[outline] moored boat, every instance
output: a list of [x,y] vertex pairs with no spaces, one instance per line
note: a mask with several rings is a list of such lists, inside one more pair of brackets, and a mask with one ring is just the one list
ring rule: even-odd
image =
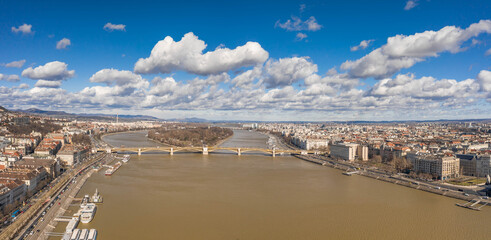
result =
[[89,223],[93,218],[95,214],[96,209],[96,205],[92,203],[88,203],[88,204],[83,205],[81,210],[80,221],[83,223]]
[[121,167],[122,163],[118,161],[116,164],[110,167],[105,171],[105,175],[108,176],[110,176],[117,170]]
[[102,201],[102,197],[99,193],[97,189],[96,190],[94,194],[91,198],[91,202],[96,203],[102,203],[103,199]]

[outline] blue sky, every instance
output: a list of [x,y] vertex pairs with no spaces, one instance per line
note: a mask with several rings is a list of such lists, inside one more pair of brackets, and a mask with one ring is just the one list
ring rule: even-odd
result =
[[[491,55],[485,53],[491,49],[490,18],[491,4],[484,0],[462,1],[397,1],[243,1],[180,1],[162,2],[88,1],[78,2],[52,1],[0,1],[0,76],[0,105],[13,108],[34,107],[75,112],[135,113],[166,117],[201,117],[213,119],[288,120],[353,120],[467,118],[489,118]],[[135,65],[140,58],[150,58],[151,52],[158,42],[169,36],[177,43],[189,32],[208,46],[201,53],[214,52],[216,48],[232,50],[249,42],[257,43],[267,56],[233,52],[230,67],[217,67],[215,63],[203,63],[201,58],[191,59],[177,53],[166,52],[151,59],[153,68],[148,71],[136,71]],[[386,63],[370,59],[355,66],[343,63],[360,59],[385,47],[385,56],[417,62],[386,72]],[[45,67],[44,72],[53,70],[45,65],[55,61],[60,62],[59,66],[75,73],[51,78],[45,75],[22,73],[28,68]],[[248,75],[247,84],[239,86],[234,79],[252,69],[257,69],[255,77]],[[399,44],[388,46],[388,39],[397,35],[408,37]],[[379,68],[383,73],[366,73],[365,64]],[[102,28],[108,23],[124,25],[124,30]],[[64,38],[68,39],[71,44],[57,50],[57,42]],[[349,49],[367,40],[369,45],[354,52]],[[8,67],[4,64],[24,60],[22,67]],[[31,25],[30,31],[13,30],[24,24]],[[457,27],[446,36],[441,29],[450,26]],[[428,38],[420,34],[434,30],[437,34]],[[104,69],[114,69],[119,72],[105,71],[94,77],[97,72]],[[479,23],[478,30],[469,29],[464,33],[469,26]],[[226,55],[218,55],[211,60],[227,59]],[[166,66],[156,64],[167,58]],[[422,39],[412,42],[414,34]],[[305,38],[299,39],[297,34],[306,34]],[[193,48],[196,41],[183,49]],[[301,25],[292,25],[296,18]]]

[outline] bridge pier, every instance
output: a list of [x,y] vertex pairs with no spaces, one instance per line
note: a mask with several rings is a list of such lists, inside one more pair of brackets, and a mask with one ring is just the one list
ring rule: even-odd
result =
[[208,148],[207,147],[203,147],[202,154],[204,155],[208,155]]
[[272,157],[275,157],[276,155],[275,149],[273,149],[272,153]]
[[241,154],[241,149],[239,148],[238,147],[237,152],[238,156],[242,155]]
[[139,148],[138,151],[138,156],[142,155],[141,154],[141,148]]
[[174,151],[173,152],[173,148],[170,148],[170,155],[173,155]]

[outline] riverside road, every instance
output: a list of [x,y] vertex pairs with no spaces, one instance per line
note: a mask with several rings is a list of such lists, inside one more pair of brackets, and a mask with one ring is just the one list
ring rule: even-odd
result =
[[[93,170],[91,167],[95,164],[112,157],[108,154],[100,154],[94,157],[96,160],[87,166],[82,168],[78,174],[65,183],[51,199],[48,203],[47,203],[39,210],[37,215],[20,231],[20,233],[16,239],[47,239],[51,231],[56,225],[55,218],[63,214],[70,205],[74,197],[78,192],[87,178],[88,178]],[[69,174],[68,172],[64,174]]]

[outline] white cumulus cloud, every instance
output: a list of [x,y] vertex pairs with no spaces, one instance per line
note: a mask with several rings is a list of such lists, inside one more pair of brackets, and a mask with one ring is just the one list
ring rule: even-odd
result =
[[297,32],[296,39],[296,40],[300,41],[308,37],[307,34],[306,34],[299,32],[298,34]]
[[365,49],[375,40],[371,39],[369,40],[365,40],[361,41],[359,45],[351,47],[350,50],[353,51],[357,51],[363,49]]
[[428,57],[435,57],[442,52],[447,52],[456,53],[463,50],[462,45],[465,41],[482,33],[491,33],[491,20],[482,20],[477,23],[471,24],[468,28],[464,29],[453,26],[448,26],[443,28],[438,31],[427,31],[408,36],[402,35],[398,35],[388,38],[387,43],[381,47],[374,50],[367,55],[357,60],[344,62],[340,67],[344,70],[348,70],[353,77],[365,78],[372,77],[379,79],[385,78],[390,76],[402,69],[411,67],[418,62],[424,61]]
[[276,61],[271,60],[266,63],[265,68],[265,73],[266,75],[265,82],[268,88],[290,85],[302,79],[304,79],[318,71],[317,65],[312,62],[306,57],[293,57],[291,58],[283,58]]
[[52,81],[42,80],[38,80],[35,84],[34,86],[40,88],[57,88],[61,87],[62,83],[62,81]]
[[102,69],[90,77],[90,82],[100,83],[104,83],[109,86],[113,85],[122,86],[136,86],[140,87],[145,86],[147,81],[142,78],[141,76],[130,71],[125,70],[107,69]]
[[9,75],[6,79],[6,81],[12,82],[16,82],[20,81],[20,77],[19,76],[14,74],[15,75]]
[[21,89],[27,89],[30,87],[28,86],[30,85],[23,83],[19,85],[18,88]]
[[104,25],[103,29],[107,31],[112,31],[116,30],[121,31],[126,31],[125,27],[127,26],[123,24],[113,24],[109,22]]
[[315,17],[312,16],[308,19],[304,21],[298,17],[292,15],[291,19],[289,19],[283,23],[281,23],[279,19],[275,24],[275,27],[278,27],[284,29],[288,31],[316,31],[320,30],[323,26],[318,23]]
[[11,67],[20,68],[25,64],[26,60],[23,59],[23,60],[8,62],[10,63],[2,64],[2,65],[6,67]]
[[20,81],[20,80],[19,76],[14,74],[15,75],[10,75],[0,74],[0,80],[4,80],[10,82],[16,82]]
[[478,74],[477,79],[480,85],[481,90],[487,92],[488,92],[489,96],[491,96],[491,71],[483,70]]
[[404,10],[409,10],[417,6],[418,4],[418,0],[408,0],[406,3],[405,8],[404,6]]
[[39,79],[53,81],[64,80],[70,78],[74,76],[75,72],[76,71],[67,69],[68,65],[66,63],[58,61],[54,61],[45,64],[45,65],[34,68],[30,67],[24,70],[21,75],[28,78],[36,80],[41,80]]
[[13,27],[11,28],[12,32],[17,33],[21,33],[26,34],[35,33],[32,30],[32,26],[31,24],[27,24],[23,23],[25,24],[18,26],[20,27]]
[[64,38],[59,41],[58,41],[56,45],[56,49],[66,49],[69,45],[70,47],[71,43],[70,39],[66,38]]
[[186,34],[180,41],[176,42],[169,36],[157,43],[152,50],[149,58],[140,58],[135,65],[134,70],[137,73],[149,74],[150,73],[169,73],[173,71],[180,70],[200,75],[218,74],[242,67],[251,66],[263,63],[268,59],[269,55],[257,42],[248,42],[244,45],[234,49],[222,48],[207,52],[203,54],[203,50],[208,46],[201,40],[191,32]]
[[384,79],[375,84],[369,93],[374,96],[397,96],[402,97],[404,96],[416,98],[424,98],[437,99],[471,97],[479,91],[479,84],[473,79],[469,79],[461,81],[457,81],[452,79],[444,79],[438,80],[433,77],[424,77],[416,79],[413,74],[401,74],[392,79]]

